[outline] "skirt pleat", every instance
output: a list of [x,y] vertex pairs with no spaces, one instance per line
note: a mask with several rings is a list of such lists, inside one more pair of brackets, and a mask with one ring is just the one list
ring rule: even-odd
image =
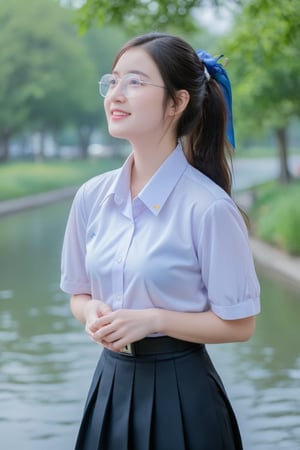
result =
[[157,363],[156,366],[155,389],[154,412],[153,417],[153,440],[156,444],[151,448],[166,449],[186,449],[184,434],[184,430],[182,426],[182,415],[181,406],[176,375],[174,368],[174,360],[167,360],[162,363]]
[[113,385],[113,390],[110,399],[110,406],[105,425],[105,429],[102,434],[99,448],[108,449],[110,448],[115,449],[130,450],[129,445],[129,422],[131,406],[133,381],[134,377],[135,365],[127,358],[122,365],[117,364],[116,367]]
[[[184,360],[176,359],[175,362],[182,407],[183,425],[185,430],[186,442],[186,449],[225,450],[242,450],[242,445],[239,430],[228,398],[222,383],[209,357],[205,348],[203,348],[195,359],[193,352],[185,356]],[[188,373],[197,375],[187,377]]]
[[[191,449],[196,449],[215,450],[224,448],[220,446],[220,439],[218,435],[218,425],[211,395],[209,387],[209,383],[202,362],[204,358],[194,358],[192,354],[188,354],[182,359],[175,361],[176,370],[181,399],[183,423],[182,425],[185,431],[186,441],[186,448]],[[186,374],[195,374],[190,377]]]
[[173,354],[163,354],[133,357],[120,354],[104,349],[94,375],[77,440],[76,450],[243,450],[236,418],[222,383],[204,347],[198,347]]
[[153,412],[154,396],[155,368],[155,364],[146,361],[142,363],[135,364],[135,375],[134,379],[132,403],[130,423],[131,423],[130,450],[138,450],[142,449],[147,450],[151,450],[151,428]]
[[75,448],[75,450],[84,450],[82,449],[92,450],[100,448],[100,441],[107,422],[109,423],[107,416],[109,412],[109,406],[114,382],[114,378],[116,367],[115,363],[109,365],[105,364],[104,359],[100,358],[99,362],[94,375],[88,395],[83,418],[81,423]]

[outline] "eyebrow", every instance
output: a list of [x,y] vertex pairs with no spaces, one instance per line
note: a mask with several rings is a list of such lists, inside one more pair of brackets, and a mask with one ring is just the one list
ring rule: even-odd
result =
[[[125,74],[132,74],[130,73],[140,75],[149,79],[151,78],[146,74],[144,72],[137,70],[130,70]],[[112,74],[120,75],[119,74],[119,72],[114,70],[113,72],[112,70]]]

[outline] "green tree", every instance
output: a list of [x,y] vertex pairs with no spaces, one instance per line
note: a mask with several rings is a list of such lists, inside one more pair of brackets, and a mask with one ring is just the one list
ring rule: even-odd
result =
[[95,64],[89,58],[86,47],[79,37],[75,26],[72,22],[73,12],[60,7],[58,3],[52,0],[29,0],[25,3],[21,0],[0,1],[0,39],[1,43],[0,62],[0,100],[2,107],[0,111],[0,159],[5,160],[8,154],[8,144],[11,137],[25,128],[42,132],[49,130],[57,132],[67,123],[74,122],[79,129],[90,124],[98,115],[98,106],[95,100],[97,96],[97,76]]
[[[167,27],[171,27],[185,32],[191,32],[196,30],[200,27],[194,19],[193,11],[203,5],[207,5],[207,1],[203,0],[120,0],[116,1],[104,0],[86,0],[79,11],[79,22],[82,30],[87,30],[95,20],[101,26],[109,24],[121,25],[132,32],[142,32],[146,30],[161,30]],[[210,0],[210,5],[217,7],[224,2],[220,0]]]
[[[91,134],[97,123],[98,115],[98,106],[96,102],[97,94],[97,74],[95,65],[89,56],[85,44],[76,33],[72,20],[72,15],[58,7],[58,13],[61,20],[61,30],[53,35],[53,22],[48,20],[46,24],[41,25],[49,45],[47,51],[45,64],[52,68],[52,78],[50,83],[44,86],[44,92],[42,97],[32,99],[31,104],[29,121],[31,127],[38,131],[43,135],[50,131],[54,136],[58,135],[65,126],[71,124],[76,128],[82,156],[86,156]],[[39,40],[39,29],[37,31],[35,42]]]
[[273,129],[277,140],[280,162],[280,180],[287,183],[291,178],[287,162],[288,145],[287,140],[287,127],[293,117],[300,114],[300,99],[298,93],[300,89],[300,26],[300,10],[298,0],[279,0],[275,2],[271,0],[251,0],[237,17],[236,24],[230,35],[230,39],[227,51],[232,59],[232,69],[234,93],[235,116],[248,128],[248,132],[255,132],[264,129]]

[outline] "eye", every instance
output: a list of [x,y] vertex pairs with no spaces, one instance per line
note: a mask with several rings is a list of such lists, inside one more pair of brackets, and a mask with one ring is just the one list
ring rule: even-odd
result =
[[134,76],[130,76],[127,81],[129,86],[132,87],[138,87],[142,85],[142,82],[138,77]]
[[109,78],[107,82],[108,82],[109,87],[114,87],[116,86],[118,82],[117,78],[113,77]]

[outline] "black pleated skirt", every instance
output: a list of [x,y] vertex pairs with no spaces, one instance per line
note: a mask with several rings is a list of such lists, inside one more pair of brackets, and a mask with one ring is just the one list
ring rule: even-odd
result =
[[76,443],[76,450],[242,450],[242,444],[236,419],[222,383],[212,363],[204,346],[199,346],[181,352],[132,357],[104,349],[101,355],[92,381]]

